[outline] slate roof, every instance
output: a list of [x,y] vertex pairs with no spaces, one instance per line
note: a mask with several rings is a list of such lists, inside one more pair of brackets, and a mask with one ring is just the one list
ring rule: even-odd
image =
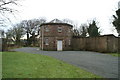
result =
[[53,20],[48,23],[64,23],[64,22],[58,19],[53,19]]
[[40,26],[47,25],[67,25],[71,27],[73,27],[71,24],[65,23],[62,21],[58,19],[54,19],[50,21],[51,22],[41,24]]

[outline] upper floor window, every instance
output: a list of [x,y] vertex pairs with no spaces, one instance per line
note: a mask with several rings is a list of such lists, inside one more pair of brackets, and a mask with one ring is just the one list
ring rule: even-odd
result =
[[62,32],[62,27],[58,27],[58,32]]
[[47,27],[45,27],[45,31],[48,32],[49,32],[49,28]]
[[71,29],[68,29],[69,34],[71,31]]

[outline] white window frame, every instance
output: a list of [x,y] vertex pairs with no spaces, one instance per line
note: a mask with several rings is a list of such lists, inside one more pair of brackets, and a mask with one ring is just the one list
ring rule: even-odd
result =
[[49,45],[49,41],[48,38],[45,38],[45,45]]
[[45,27],[45,32],[49,32],[49,28],[47,27]]
[[62,32],[62,27],[58,27],[58,32]]
[[71,40],[67,41],[70,43],[67,44],[71,45]]

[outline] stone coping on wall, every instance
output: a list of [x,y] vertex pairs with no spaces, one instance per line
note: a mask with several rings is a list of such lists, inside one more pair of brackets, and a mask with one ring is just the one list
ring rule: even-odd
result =
[[[117,38],[120,38],[120,37],[118,37],[112,34],[100,35],[100,36],[96,36],[96,37],[112,36]],[[90,38],[91,37],[73,36],[73,38]],[[92,37],[91,38],[92,38]]]
[[72,46],[73,50],[82,50],[91,51],[106,52],[120,52],[120,45],[119,47],[120,43],[120,37],[117,37],[112,34],[107,34],[109,35],[104,35],[93,37],[73,37],[73,43],[75,44],[72,44],[73,48]]

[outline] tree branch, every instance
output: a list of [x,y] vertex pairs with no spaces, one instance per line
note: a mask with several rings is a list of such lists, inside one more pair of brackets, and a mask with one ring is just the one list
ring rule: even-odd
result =
[[18,1],[17,0],[6,2],[4,0],[0,1],[3,3],[1,5],[0,3],[0,7],[1,7],[8,4],[13,4],[17,5],[18,4],[14,1]]

